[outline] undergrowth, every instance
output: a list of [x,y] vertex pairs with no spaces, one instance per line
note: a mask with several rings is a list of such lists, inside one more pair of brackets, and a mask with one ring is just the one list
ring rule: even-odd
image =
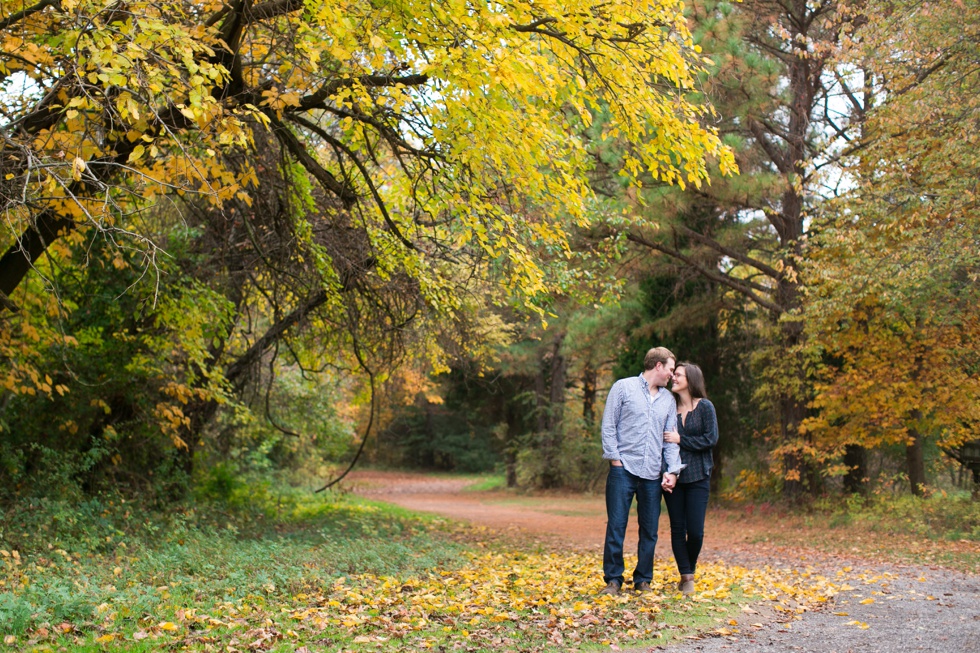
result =
[[338,577],[357,573],[408,574],[457,566],[463,546],[439,531],[449,527],[439,520],[410,515],[399,508],[334,494],[315,495],[302,490],[257,483],[238,487],[224,502],[193,500],[159,512],[120,497],[97,497],[73,504],[36,498],[7,508],[0,531],[0,634],[19,636],[30,630],[50,630],[66,623],[70,631],[94,629],[111,609],[117,618],[134,623],[171,612],[169,606],[183,605],[206,611],[222,604],[253,600],[276,601],[332,583]]
[[903,534],[937,540],[969,540],[980,541],[980,501],[972,500],[967,492],[951,493],[937,489],[922,497],[907,495],[902,496],[874,495],[867,496],[853,495],[819,499],[813,505],[814,510],[827,516],[829,526],[859,527],[875,532],[894,534]]

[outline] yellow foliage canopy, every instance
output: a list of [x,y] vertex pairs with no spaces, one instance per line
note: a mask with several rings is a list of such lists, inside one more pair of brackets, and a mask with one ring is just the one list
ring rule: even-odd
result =
[[[5,1],[0,9],[0,76],[7,81],[2,191],[8,254],[0,264],[0,291],[9,296],[32,263],[59,233],[86,225],[103,230],[134,230],[121,216],[168,192],[203,194],[216,204],[236,196],[246,200],[258,177],[250,164],[233,169],[217,154],[228,148],[249,149],[254,129],[270,128],[294,161],[360,222],[376,251],[379,270],[408,270],[434,305],[455,305],[451,291],[454,265],[468,256],[504,261],[502,280],[520,297],[533,297],[549,287],[533,250],[538,244],[565,250],[565,220],[587,223],[592,196],[586,180],[592,142],[613,138],[627,142],[624,176],[648,170],[664,182],[699,185],[707,178],[705,157],[719,156],[722,171],[734,169],[732,155],[699,120],[706,110],[685,98],[700,63],[678,1],[642,0],[485,3],[339,0],[312,4],[289,0],[252,3],[179,0],[106,4],[100,0],[43,0],[32,7]],[[604,114],[602,133],[590,133],[594,114]]]

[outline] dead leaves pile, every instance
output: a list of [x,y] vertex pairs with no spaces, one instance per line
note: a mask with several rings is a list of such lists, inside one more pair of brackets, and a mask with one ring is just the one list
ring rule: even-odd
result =
[[[140,618],[133,633],[133,620],[118,616],[113,605],[98,606],[107,618],[90,637],[106,647],[153,637],[202,650],[259,651],[271,649],[284,639],[295,647],[327,645],[355,650],[400,650],[437,649],[469,651],[490,648],[538,650],[549,646],[571,648],[580,643],[620,644],[655,639],[666,626],[663,617],[672,612],[674,624],[688,613],[727,612],[734,604],[761,600],[788,614],[798,614],[826,601],[842,588],[842,578],[830,579],[815,573],[746,568],[708,563],[699,568],[696,596],[681,598],[671,561],[657,560],[652,592],[640,595],[627,592],[615,597],[595,595],[601,585],[600,562],[595,554],[510,552],[473,551],[460,569],[431,572],[424,577],[398,578],[363,574],[339,578],[330,586],[314,588],[294,596],[257,594],[241,601],[213,606],[210,610],[174,605],[170,620]],[[51,629],[66,631],[66,624]]]
[[587,642],[610,644],[657,638],[662,624],[658,616],[662,611],[723,604],[740,597],[768,601],[781,611],[798,614],[836,594],[840,583],[815,574],[749,569],[706,563],[699,574],[697,596],[683,600],[676,588],[673,570],[668,573],[663,562],[658,563],[652,592],[641,595],[626,593],[613,597],[595,595],[601,586],[596,555],[576,553],[512,553],[472,553],[468,564],[459,570],[434,572],[425,577],[408,580],[366,574],[342,578],[320,592],[294,597],[302,605],[288,612],[287,636],[303,631],[346,636],[354,648],[410,649],[446,647],[455,650],[494,647],[511,648],[518,646],[534,649],[547,645],[566,646]]

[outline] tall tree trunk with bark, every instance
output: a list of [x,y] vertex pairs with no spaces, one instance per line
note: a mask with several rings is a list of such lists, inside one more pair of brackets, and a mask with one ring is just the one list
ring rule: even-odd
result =
[[587,426],[592,427],[595,423],[595,407],[597,391],[598,377],[598,372],[591,363],[587,363],[583,369],[581,378],[583,391],[583,409],[582,416]]
[[540,362],[538,390],[539,420],[541,443],[540,451],[542,467],[541,483],[543,488],[553,488],[562,486],[560,466],[560,457],[562,441],[562,426],[565,396],[567,361],[561,350],[566,335],[565,331],[559,331],[555,335]]

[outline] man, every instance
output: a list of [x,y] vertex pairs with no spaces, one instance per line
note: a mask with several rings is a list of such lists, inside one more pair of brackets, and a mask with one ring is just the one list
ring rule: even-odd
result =
[[612,387],[607,398],[602,423],[603,458],[610,461],[605,493],[607,513],[607,524],[603,561],[603,574],[606,585],[599,594],[619,594],[624,582],[623,546],[630,508],[635,494],[639,529],[638,560],[633,575],[633,588],[641,592],[650,590],[661,503],[661,491],[672,491],[682,467],[678,444],[664,443],[664,431],[676,431],[676,404],[673,395],[665,387],[673,373],[676,358],[667,348],[657,347],[647,352],[644,361],[644,372],[635,377],[618,380]]

